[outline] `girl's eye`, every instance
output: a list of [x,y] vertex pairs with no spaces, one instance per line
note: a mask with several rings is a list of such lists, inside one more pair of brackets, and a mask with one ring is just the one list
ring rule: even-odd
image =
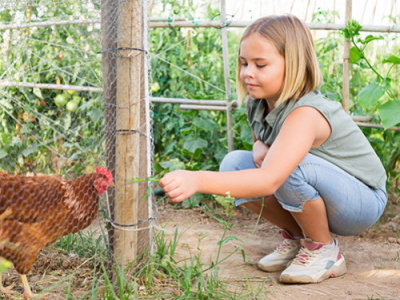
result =
[[259,68],[262,68],[266,66],[264,65],[255,65]]
[[247,66],[247,63],[243,62],[241,62],[242,67],[243,66]]

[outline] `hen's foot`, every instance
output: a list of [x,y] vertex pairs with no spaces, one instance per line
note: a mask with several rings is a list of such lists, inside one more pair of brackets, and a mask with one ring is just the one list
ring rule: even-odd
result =
[[12,292],[12,288],[16,285],[12,284],[10,287],[9,285],[6,289],[1,283],[0,285],[0,292],[3,294],[13,294],[14,292],[13,290]]

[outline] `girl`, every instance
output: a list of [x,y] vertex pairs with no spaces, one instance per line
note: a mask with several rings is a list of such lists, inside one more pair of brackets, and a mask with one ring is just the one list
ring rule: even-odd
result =
[[363,134],[338,103],[325,98],[317,89],[322,84],[322,77],[314,50],[311,33],[305,24],[293,15],[266,17],[259,19],[247,28],[241,40],[238,61],[237,90],[240,99],[246,98],[248,117],[253,133],[253,151],[233,151],[224,158],[220,167],[221,172],[201,171],[193,172],[180,170],[166,174],[159,183],[172,202],[180,202],[197,192],[224,195],[228,192],[234,197],[236,206],[243,205],[279,227],[284,240],[276,250],[259,261],[258,267],[265,271],[283,270],[279,281],[287,283],[303,283],[320,282],[327,278],[343,275],[346,271],[345,260],[339,249],[337,240],[331,237],[331,233],[342,235],[356,235],[366,230],[376,222],[383,212],[387,199],[385,188],[386,176],[385,171],[379,159]]

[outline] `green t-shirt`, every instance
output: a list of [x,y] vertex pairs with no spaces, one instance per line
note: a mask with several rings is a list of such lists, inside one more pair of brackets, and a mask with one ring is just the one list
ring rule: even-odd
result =
[[379,158],[362,132],[347,113],[343,109],[340,103],[325,98],[320,92],[316,90],[308,94],[296,101],[294,100],[288,101],[272,110],[269,114],[264,117],[264,113],[268,103],[263,99],[250,99],[247,104],[248,116],[250,125],[257,139],[261,140],[268,145],[272,145],[279,133],[282,125],[288,115],[295,109],[299,107],[306,106],[312,107],[318,110],[326,119],[329,123],[332,131],[330,136],[324,144],[318,147],[312,147],[309,152],[332,163],[369,186],[376,189],[380,188],[386,181],[386,174],[383,166]]

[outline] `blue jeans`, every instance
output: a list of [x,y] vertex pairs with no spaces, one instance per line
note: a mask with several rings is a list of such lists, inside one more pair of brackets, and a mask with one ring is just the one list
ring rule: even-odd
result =
[[[308,201],[318,200],[321,196],[325,203],[330,231],[336,234],[345,236],[358,234],[366,230],[378,221],[383,212],[387,202],[387,194],[385,189],[385,185],[378,189],[373,189],[351,175],[329,162],[309,153],[276,192],[273,194],[285,210],[293,212],[302,212],[304,204]],[[227,154],[221,163],[220,170],[222,172],[256,168],[251,151],[237,150]],[[235,205],[238,206],[244,203],[252,201],[259,201],[263,198],[252,198],[248,199],[235,199]]]

